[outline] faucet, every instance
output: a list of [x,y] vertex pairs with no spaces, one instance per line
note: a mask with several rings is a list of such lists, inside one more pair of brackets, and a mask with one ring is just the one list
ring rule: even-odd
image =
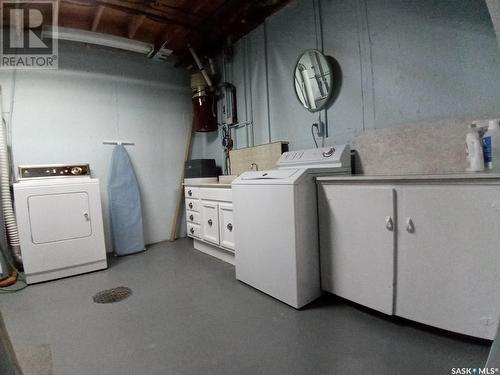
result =
[[[257,164],[253,162],[252,164],[251,162],[250,169],[252,171],[258,171],[258,166]],[[255,166],[255,170],[254,168]]]

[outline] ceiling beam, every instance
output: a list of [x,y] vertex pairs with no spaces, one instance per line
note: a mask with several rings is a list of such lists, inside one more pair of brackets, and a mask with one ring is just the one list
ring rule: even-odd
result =
[[[186,28],[193,32],[198,32],[202,31],[198,26],[199,20],[193,21],[186,20],[187,17],[171,16],[162,11],[157,10],[150,7],[146,8],[142,5],[136,3],[126,2],[118,0],[60,0],[63,2],[75,6],[90,7],[94,7],[97,5],[110,9],[121,11],[130,14],[145,15],[147,18],[159,23],[175,25],[181,26]],[[209,30],[202,30],[205,32]]]
[[101,5],[99,5],[94,16],[91,28],[91,31],[95,32],[97,29],[101,20],[105,7]]
[[146,19],[146,15],[134,15],[129,22],[128,27],[128,32],[127,34],[129,39],[133,39],[135,36],[138,30],[143,23]]
[[55,25],[59,25],[59,21],[60,5],[60,0],[55,0],[54,5],[53,12],[53,24]]

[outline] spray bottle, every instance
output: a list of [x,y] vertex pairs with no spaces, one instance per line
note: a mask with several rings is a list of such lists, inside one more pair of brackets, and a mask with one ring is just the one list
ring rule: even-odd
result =
[[489,123],[487,132],[484,134],[482,143],[483,145],[483,150],[485,169],[486,171],[496,173],[500,173],[500,123],[499,119],[491,119]]
[[482,148],[480,136],[477,128],[475,124],[471,124],[468,131],[466,135],[466,144],[467,166],[466,171],[471,172],[476,172],[483,171],[484,169],[483,149]]

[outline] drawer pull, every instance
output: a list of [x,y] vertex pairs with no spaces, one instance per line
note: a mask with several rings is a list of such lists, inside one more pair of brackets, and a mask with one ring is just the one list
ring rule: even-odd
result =
[[208,221],[209,226],[212,226],[213,224],[213,222],[210,218]]
[[227,229],[231,232],[233,230],[233,226],[230,222],[228,225],[227,223]]
[[189,217],[190,221],[193,221],[194,220],[194,216],[191,214]]
[[191,198],[192,194],[192,191],[190,190],[188,190],[188,194]]
[[415,227],[413,222],[411,218],[407,218],[406,223],[406,229],[408,233],[414,233],[415,231]]
[[191,227],[190,229],[190,233],[193,234],[194,234],[194,228]]
[[393,221],[391,217],[389,216],[387,216],[386,219],[386,229],[390,231],[393,231],[394,227]]
[[188,205],[191,210],[193,208],[193,204],[191,201]]

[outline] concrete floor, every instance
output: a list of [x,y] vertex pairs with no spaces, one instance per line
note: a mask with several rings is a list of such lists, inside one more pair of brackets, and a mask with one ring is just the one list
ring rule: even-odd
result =
[[[326,374],[416,374],[420,375],[450,374],[453,367],[484,367],[489,351],[489,344],[446,334],[383,316],[344,302],[332,296],[326,296],[301,311],[297,311],[235,280],[233,266],[193,250],[190,240],[183,239],[175,242],[153,245],[147,252],[122,258],[113,258],[109,270],[31,286],[17,294],[0,296],[0,308],[15,349],[25,358],[27,350],[51,364],[55,375],[196,374]],[[129,286],[134,294],[126,300],[115,304],[101,305],[93,303],[92,296],[98,291],[118,286]],[[21,366],[35,366],[27,359],[20,358]]]

